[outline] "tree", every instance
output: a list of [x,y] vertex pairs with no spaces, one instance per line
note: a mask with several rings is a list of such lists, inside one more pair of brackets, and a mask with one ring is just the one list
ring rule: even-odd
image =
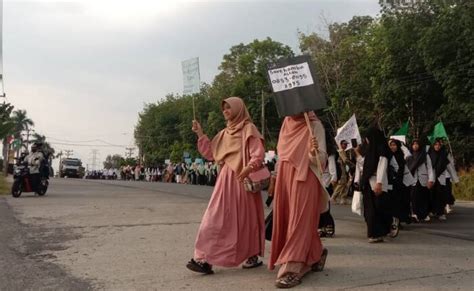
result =
[[5,177],[9,171],[6,170],[8,166],[8,156],[9,146],[8,141],[6,137],[11,134],[15,127],[15,123],[11,119],[11,114],[14,108],[14,106],[9,103],[3,102],[5,103],[0,104],[0,137],[3,141],[3,166]]
[[21,134],[24,130],[28,131],[34,126],[34,122],[27,116],[27,112],[28,111],[19,109],[15,111],[14,111],[12,116],[12,120],[15,124],[14,133],[15,139],[17,139],[21,140],[21,146],[20,148],[17,148],[17,156],[20,149],[22,147],[26,147],[28,149],[29,143],[28,145],[28,141],[25,142],[22,137]]
[[[126,162],[125,158],[118,154],[113,154],[115,155],[108,155],[103,163],[104,168],[107,169],[117,169],[126,164]],[[136,161],[132,161],[135,162],[132,164],[135,164]]]
[[42,150],[44,154],[48,155],[51,159],[54,158],[55,150],[50,144],[50,143],[46,141],[46,136],[42,135],[38,133],[33,133],[32,136],[31,143],[37,143],[42,144],[41,150]]

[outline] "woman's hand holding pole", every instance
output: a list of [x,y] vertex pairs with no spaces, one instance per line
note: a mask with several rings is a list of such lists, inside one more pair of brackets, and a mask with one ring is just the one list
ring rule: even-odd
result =
[[199,138],[203,136],[204,134],[202,128],[200,124],[197,120],[193,120],[192,125],[193,123],[192,127],[192,131],[196,133]]

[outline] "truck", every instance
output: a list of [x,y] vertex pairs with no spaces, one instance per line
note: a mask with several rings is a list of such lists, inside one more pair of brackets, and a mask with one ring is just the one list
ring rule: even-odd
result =
[[82,163],[80,159],[74,158],[66,158],[61,160],[59,167],[59,176],[62,178],[66,177],[75,178],[83,178],[85,173],[85,169],[86,168],[82,167]]

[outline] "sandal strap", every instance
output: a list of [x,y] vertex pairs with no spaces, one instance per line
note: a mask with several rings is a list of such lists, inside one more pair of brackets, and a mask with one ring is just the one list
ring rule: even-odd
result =
[[291,285],[293,283],[300,282],[300,280],[296,273],[288,273],[283,276],[283,277],[279,279],[279,282],[284,284],[287,285]]

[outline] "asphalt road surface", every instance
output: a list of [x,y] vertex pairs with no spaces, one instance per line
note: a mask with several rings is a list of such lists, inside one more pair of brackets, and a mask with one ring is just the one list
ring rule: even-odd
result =
[[[200,221],[212,191],[210,187],[158,183],[109,181],[90,181],[71,179],[53,179],[48,193],[44,198],[25,193],[19,199],[0,195],[0,290],[204,290],[273,290],[276,273],[264,267],[252,270],[237,268],[216,268],[216,275],[204,276],[188,271],[184,266],[192,256],[195,237]],[[332,211],[336,221],[336,238],[323,239],[323,244],[330,250],[325,272],[307,275],[297,290],[333,289],[410,290],[474,290],[474,203],[459,202],[448,220],[407,226],[396,239],[375,245],[367,243],[365,225],[361,217],[351,213],[349,206],[333,206]],[[269,246],[268,242],[266,252],[268,258]]]

